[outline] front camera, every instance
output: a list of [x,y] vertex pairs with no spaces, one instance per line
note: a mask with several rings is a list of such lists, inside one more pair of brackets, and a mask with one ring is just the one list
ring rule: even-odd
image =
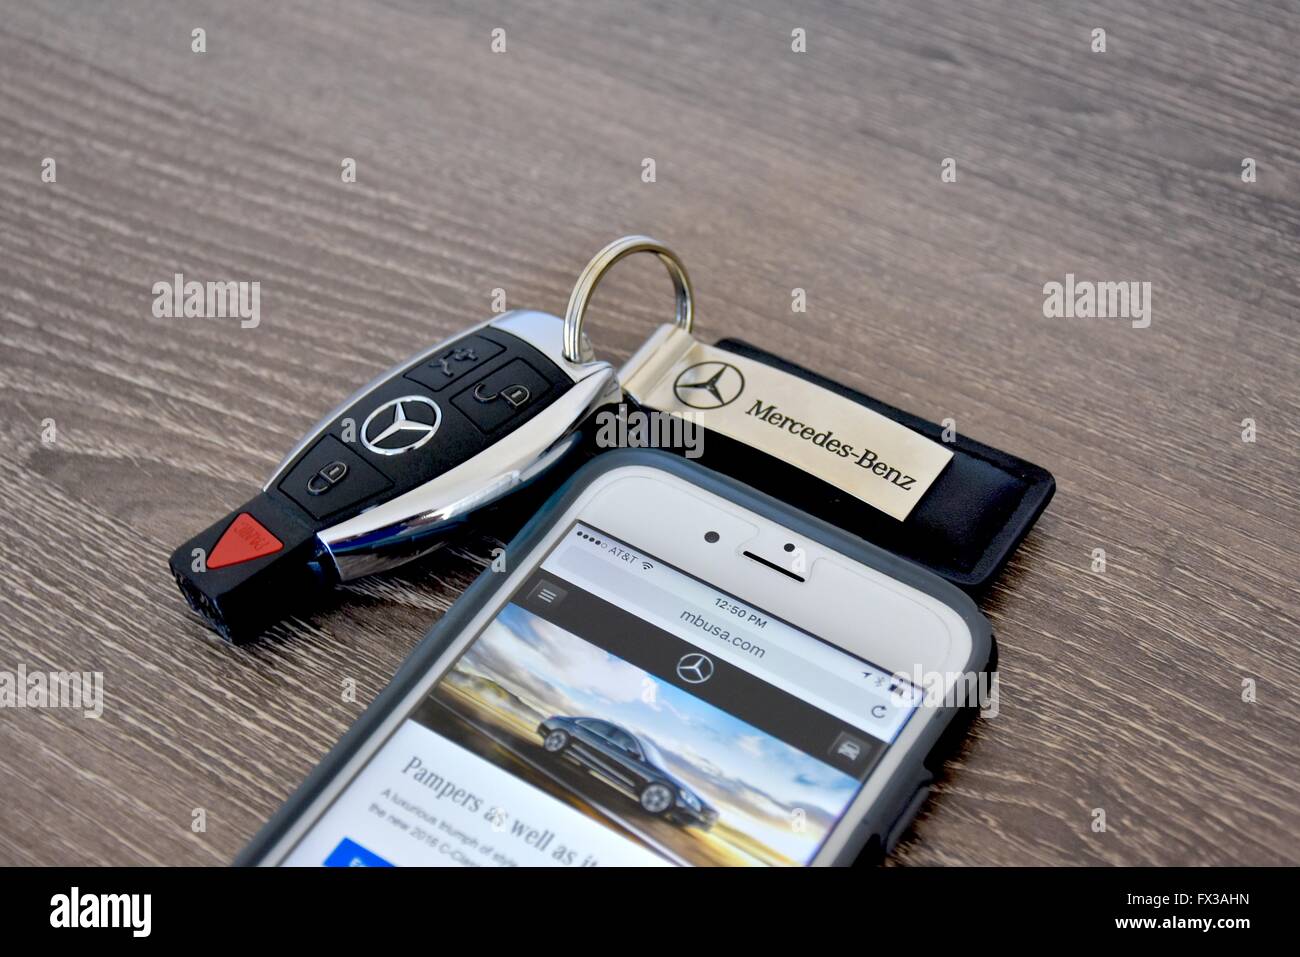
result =
[[719,532],[713,531],[707,531],[704,536],[705,541],[711,544],[717,542],[720,538]]

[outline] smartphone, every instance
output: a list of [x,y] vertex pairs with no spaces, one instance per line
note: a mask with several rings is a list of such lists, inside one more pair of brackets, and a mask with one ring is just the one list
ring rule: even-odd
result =
[[932,775],[926,765],[964,705],[953,689],[986,671],[993,648],[988,623],[965,594],[926,571],[841,533],[752,489],[666,453],[640,450],[603,453],[573,476],[504,552],[431,631],[390,685],[244,852],[236,863],[299,866],[420,866],[827,865],[889,851],[924,801]]

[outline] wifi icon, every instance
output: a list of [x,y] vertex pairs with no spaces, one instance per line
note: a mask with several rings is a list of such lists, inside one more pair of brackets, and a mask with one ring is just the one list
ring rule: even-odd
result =
[[650,570],[655,566],[651,562],[643,560],[642,565],[644,570]]

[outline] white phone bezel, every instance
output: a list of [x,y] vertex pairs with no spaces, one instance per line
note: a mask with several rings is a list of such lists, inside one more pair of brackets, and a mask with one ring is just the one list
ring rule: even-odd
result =
[[[968,665],[974,639],[964,619],[946,603],[670,472],[638,464],[616,468],[595,477],[550,525],[527,555],[508,555],[506,579],[410,690],[257,863],[272,866],[282,861],[536,568],[576,520],[585,522],[745,602],[891,673],[944,676],[944,693]],[[909,720],[810,863],[815,866],[835,862],[929,723],[943,718],[942,709],[924,706]],[[742,554],[746,551],[802,572],[802,583]],[[717,542],[705,542],[707,531],[720,531]]]

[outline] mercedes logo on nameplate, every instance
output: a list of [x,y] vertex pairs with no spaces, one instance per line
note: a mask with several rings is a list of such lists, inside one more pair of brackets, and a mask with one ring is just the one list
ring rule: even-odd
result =
[[437,431],[441,420],[440,407],[426,396],[409,395],[382,403],[367,416],[360,431],[362,443],[367,449],[379,455],[392,456],[418,449],[429,441]]
[[710,679],[714,672],[714,662],[707,656],[698,652],[685,654],[676,665],[676,672],[679,678],[688,684],[700,684]]
[[736,366],[725,362],[712,360],[695,364],[683,370],[674,381],[674,394],[679,401],[688,406],[704,410],[719,408],[734,402],[744,390],[745,384],[744,376]]

